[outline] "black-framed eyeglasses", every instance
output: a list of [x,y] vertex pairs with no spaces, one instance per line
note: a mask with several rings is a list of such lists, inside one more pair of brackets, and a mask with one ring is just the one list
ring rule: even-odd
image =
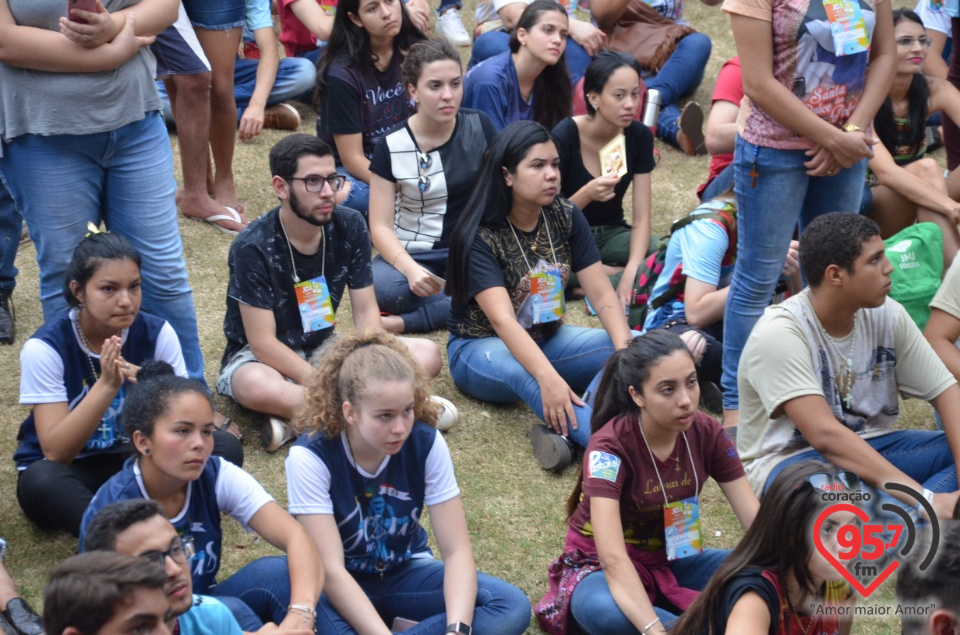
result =
[[175,540],[169,549],[161,552],[152,552],[144,554],[140,556],[159,566],[161,570],[165,570],[166,557],[169,557],[179,564],[185,564],[193,559],[196,553],[194,539],[190,536],[186,536]]
[[906,48],[911,47],[916,43],[918,43],[926,48],[932,47],[933,40],[928,36],[923,36],[918,38],[910,37],[901,37],[896,39],[897,46]]
[[423,172],[432,166],[432,158],[429,153],[419,152],[417,153],[418,161],[418,169],[419,173],[418,180],[418,189],[422,194],[429,190],[430,186],[430,178]]
[[346,181],[346,176],[335,174],[328,177],[324,177],[316,175],[310,175],[306,177],[282,177],[286,180],[291,181],[303,181],[306,191],[310,193],[318,193],[322,191],[325,183],[329,185],[332,191],[336,192],[341,190]]

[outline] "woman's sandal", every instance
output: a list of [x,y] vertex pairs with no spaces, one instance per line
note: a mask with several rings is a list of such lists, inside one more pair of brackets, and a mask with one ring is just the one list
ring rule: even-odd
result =
[[215,427],[215,430],[220,431],[225,431],[235,436],[238,440],[243,441],[243,436],[242,431],[237,423],[230,418],[226,418],[220,427]]

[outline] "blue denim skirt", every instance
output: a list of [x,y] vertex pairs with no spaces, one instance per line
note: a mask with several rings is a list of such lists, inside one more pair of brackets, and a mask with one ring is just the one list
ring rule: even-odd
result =
[[244,22],[244,14],[245,4],[244,0],[183,0],[184,7],[194,27],[212,30],[226,30],[242,26]]

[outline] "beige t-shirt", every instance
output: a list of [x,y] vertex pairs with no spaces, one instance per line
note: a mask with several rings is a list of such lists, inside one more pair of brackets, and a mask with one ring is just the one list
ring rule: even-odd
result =
[[[783,404],[798,397],[816,395],[823,397],[839,422],[863,437],[868,438],[892,431],[899,413],[898,394],[929,401],[957,382],[933,351],[901,305],[889,297],[881,307],[858,311],[855,343],[853,333],[830,344],[805,291],[779,305],[769,307],[754,328],[742,353],[738,373],[740,412],[737,446],[752,486],[760,494],[771,470],[782,460],[810,448],[810,444],[783,411]],[[842,365],[837,349],[853,359],[857,379],[850,392],[851,409],[840,398],[835,378]]]
[[956,259],[947,272],[936,294],[930,304],[931,307],[939,309],[960,320],[960,259]]

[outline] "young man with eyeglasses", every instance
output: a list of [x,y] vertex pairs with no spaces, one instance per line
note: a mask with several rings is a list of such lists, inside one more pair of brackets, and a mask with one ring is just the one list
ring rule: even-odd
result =
[[[336,195],[344,186],[345,178],[337,174],[331,147],[313,135],[293,134],[281,140],[269,151],[272,187],[281,204],[252,223],[231,245],[224,331],[227,341],[216,391],[265,416],[262,426],[262,443],[270,453],[294,438],[288,423],[303,397],[303,385],[313,370],[308,358],[334,333],[335,315],[345,289],[349,289],[352,316],[356,329],[383,329],[373,286],[369,232],[362,216],[354,210],[336,205]],[[430,377],[438,375],[442,363],[438,346],[428,339],[404,339],[412,353]]]
[[[889,298],[891,266],[877,224],[855,213],[831,213],[814,218],[801,236],[799,251],[801,269],[810,288],[780,304],[768,308],[750,334],[739,363],[740,418],[737,446],[752,486],[761,493],[788,464],[804,460],[823,460],[850,472],[909,507],[918,508],[917,498],[887,488],[886,483],[898,483],[923,494],[939,518],[950,518],[958,498],[956,464],[960,454],[960,388],[901,305]],[[895,430],[901,394],[930,402],[941,413],[946,432],[926,430]]]
[[214,598],[207,596],[194,595],[189,563],[195,554],[192,538],[181,539],[157,503],[146,499],[132,499],[112,504],[102,509],[91,523],[85,536],[83,547],[84,552],[111,551],[139,558],[143,567],[154,568],[165,575],[163,589],[168,605],[167,620],[177,620],[178,627],[173,630],[181,635],[240,635],[241,629],[234,614],[249,616],[248,625],[262,624],[251,609],[235,598]]
[[55,635],[169,635],[174,632],[173,624],[168,616],[170,611],[164,593],[165,576],[162,570],[147,565],[140,559],[127,555],[99,551],[74,556],[54,567],[44,593],[44,624],[46,632]]

